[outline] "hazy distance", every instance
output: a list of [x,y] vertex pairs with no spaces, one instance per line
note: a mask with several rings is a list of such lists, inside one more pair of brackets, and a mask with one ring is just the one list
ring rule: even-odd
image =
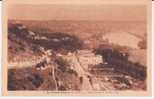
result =
[[115,4],[98,4],[92,5],[94,4],[85,5],[81,5],[59,4],[18,4],[11,4],[10,6],[9,4],[8,13],[9,19],[24,20],[92,20],[115,21],[146,21],[146,6],[144,5],[135,5],[127,4],[129,5]]

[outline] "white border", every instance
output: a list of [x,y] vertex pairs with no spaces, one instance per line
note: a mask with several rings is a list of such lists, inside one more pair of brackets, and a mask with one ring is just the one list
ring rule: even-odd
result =
[[[152,76],[153,74],[152,79],[152,83],[153,81],[152,86],[152,95],[154,95],[154,89],[153,91],[154,87],[154,84],[153,86],[154,80],[153,82],[154,78],[154,51],[153,53],[154,49],[154,33],[153,35],[154,31],[154,0],[152,4],[152,9],[153,13],[152,14],[152,25],[153,23],[152,30],[152,43],[153,41],[152,46]],[[2,64],[1,66],[2,62],[2,60],[1,62],[2,58],[2,16],[1,18],[2,14],[1,16],[2,8],[2,3],[0,0],[0,89],[2,89],[2,68],[1,70]],[[87,98],[97,98],[95,97],[73,97],[74,98],[84,99]],[[71,99],[72,97],[52,97],[53,98],[51,99],[64,98]],[[122,99],[123,97],[114,97],[115,98]],[[133,99],[134,98],[140,98],[142,97],[131,97]],[[2,90],[0,90],[0,95],[2,95]],[[35,97],[36,99],[40,98],[44,98],[42,97]],[[114,98],[112,97],[107,97],[110,99]],[[2,97],[5,98],[11,98],[9,97]],[[46,98],[51,98],[51,97],[43,97]],[[25,98],[23,97],[18,97],[19,98]],[[98,98],[102,98],[103,97],[96,97]],[[130,98],[130,97],[124,97],[130,99],[128,98]],[[13,97],[13,98],[17,98],[17,97]],[[28,98],[33,98],[31,97],[30,97]],[[141,98],[145,98],[146,97],[144,97]],[[150,98],[149,96],[148,98]]]

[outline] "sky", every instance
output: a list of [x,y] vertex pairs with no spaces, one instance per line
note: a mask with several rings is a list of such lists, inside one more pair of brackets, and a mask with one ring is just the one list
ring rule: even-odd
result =
[[56,0],[50,0],[53,1],[48,3],[46,2],[41,2],[44,0],[40,0],[42,1],[36,3],[34,2],[30,2],[34,0],[27,0],[27,2],[22,2],[25,0],[20,0],[20,2],[10,2],[9,6],[8,7],[8,15],[9,19],[24,20],[98,20],[109,21],[107,20],[114,21],[145,21],[146,19],[146,6],[147,8],[146,3],[144,0],[81,0],[64,0],[60,0],[54,1]]

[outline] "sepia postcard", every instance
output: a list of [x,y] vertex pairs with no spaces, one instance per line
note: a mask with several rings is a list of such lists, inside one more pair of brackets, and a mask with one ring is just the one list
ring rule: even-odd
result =
[[151,4],[152,0],[5,0],[3,4],[3,72],[2,89],[3,95],[28,96],[150,96],[151,94]]

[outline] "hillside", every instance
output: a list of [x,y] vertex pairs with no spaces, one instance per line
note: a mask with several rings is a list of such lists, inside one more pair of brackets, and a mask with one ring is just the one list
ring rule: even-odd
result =
[[[102,23],[95,24],[91,23],[87,26],[88,23],[83,22],[71,24],[67,23],[68,22],[62,24],[58,22],[44,23],[40,22],[24,21],[19,22],[13,21],[9,21],[8,26],[8,62],[9,66],[8,75],[8,90],[53,90],[51,91],[59,90],[95,90],[99,91],[110,90],[146,90],[146,52],[146,48],[142,49],[137,45],[143,38],[144,33],[140,33],[139,35],[133,34],[129,35],[129,32],[124,32],[124,36],[129,36],[128,38],[135,38],[135,45],[131,46],[126,44],[122,45],[118,42],[115,42],[113,36],[115,32],[112,31],[116,29],[108,30],[109,26],[101,26]],[[141,55],[145,58],[140,59]],[[100,26],[101,28],[97,30]],[[107,34],[110,33],[110,35]]]

